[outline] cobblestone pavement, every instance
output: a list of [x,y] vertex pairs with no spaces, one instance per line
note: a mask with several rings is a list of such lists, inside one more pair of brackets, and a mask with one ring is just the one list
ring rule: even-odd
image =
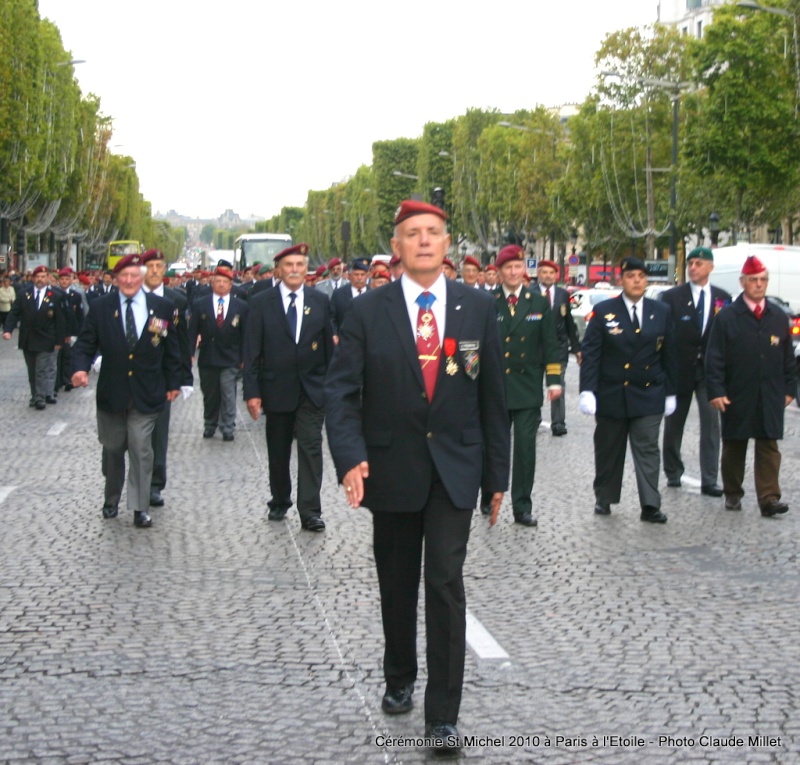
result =
[[[387,738],[419,738],[423,732],[424,634],[420,635],[421,672],[415,710],[409,715],[389,719],[380,712],[382,639],[368,512],[347,509],[326,454],[323,535],[302,532],[294,509],[282,524],[266,521],[268,490],[263,424],[250,421],[241,402],[235,442],[202,439],[201,395],[173,404],[166,507],[153,510],[154,528],[137,531],[126,510],[116,520],[103,520],[100,457],[94,418],[94,388],[71,391],[43,413],[29,408],[24,364],[15,339],[0,345],[0,416],[3,422],[0,470],[0,761],[10,763],[419,763],[437,759],[424,745],[379,745]],[[782,480],[792,511],[780,519],[762,519],[749,492],[743,513],[725,512],[721,501],[701,496],[698,488],[667,489],[662,478],[666,527],[640,523],[632,469],[628,465],[623,501],[607,519],[592,515],[592,420],[577,414],[577,368],[572,363],[568,375],[568,436],[560,439],[541,431],[534,507],[541,524],[534,530],[513,525],[507,505],[495,529],[476,515],[466,570],[469,610],[508,656],[494,659],[485,644],[468,653],[460,732],[474,738],[459,756],[468,763],[795,763],[800,745],[797,693],[800,679],[798,556],[800,521],[798,486],[800,409],[788,411]],[[684,450],[689,473],[697,475],[696,416],[693,412]]]

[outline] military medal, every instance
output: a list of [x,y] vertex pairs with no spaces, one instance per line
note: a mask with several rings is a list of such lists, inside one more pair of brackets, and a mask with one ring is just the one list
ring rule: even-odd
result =
[[239,315],[235,315],[237,316],[234,316],[231,322],[231,326],[235,328],[236,327],[238,326],[239,322]]
[[311,313],[311,309],[310,306],[305,306],[303,311],[304,315],[308,315]]
[[425,311],[420,318],[420,323],[417,328],[417,333],[420,338],[427,342],[432,338],[434,332],[434,328],[431,323],[433,320],[433,314],[429,311]]
[[445,371],[448,375],[453,376],[458,372],[458,366],[454,357],[456,350],[456,341],[452,338],[445,338],[444,343],[444,351],[447,358]]
[[473,380],[477,379],[479,372],[479,360],[480,340],[465,340],[459,342],[459,350],[461,354],[464,370],[469,378]]

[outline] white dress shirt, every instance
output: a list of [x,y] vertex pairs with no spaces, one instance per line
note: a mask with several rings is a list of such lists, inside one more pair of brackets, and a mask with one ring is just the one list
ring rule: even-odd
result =
[[425,289],[404,273],[401,277],[401,283],[415,345],[417,338],[417,325],[420,306],[415,300],[424,292],[430,292],[435,298],[431,308],[437,327],[440,344],[445,336],[446,296],[446,277],[441,273],[430,288]]
[[[298,344],[301,331],[302,323],[304,312],[304,301],[303,284],[293,292],[296,296],[295,303],[297,314],[297,323],[295,341]],[[290,294],[292,291],[282,282],[278,285],[281,295],[283,304],[284,312],[288,312],[289,306],[291,302]]]
[[690,282],[690,287],[695,308],[697,307],[701,292],[704,292],[704,312],[701,335],[704,332],[708,321],[711,297],[711,291],[709,283],[702,287]]
[[628,312],[629,317],[633,322],[633,313],[632,309],[635,304],[636,307],[636,314],[640,329],[644,328],[643,298],[640,298],[638,302],[634,303],[623,292],[622,297]]

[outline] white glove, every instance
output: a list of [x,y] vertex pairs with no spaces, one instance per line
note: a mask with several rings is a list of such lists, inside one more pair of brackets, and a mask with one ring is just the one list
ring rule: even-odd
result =
[[183,400],[187,400],[192,394],[194,390],[193,386],[182,386],[180,388]]
[[596,398],[594,393],[590,391],[584,391],[580,393],[579,400],[579,411],[583,414],[591,416],[596,414]]
[[102,356],[98,356],[95,360],[92,365],[92,369],[97,373],[99,374],[102,362]]
[[77,340],[77,336],[70,336],[69,343],[70,347],[74,346]]
[[674,413],[676,409],[677,405],[677,399],[675,395],[667,396],[665,402],[665,410],[664,415],[668,417]]

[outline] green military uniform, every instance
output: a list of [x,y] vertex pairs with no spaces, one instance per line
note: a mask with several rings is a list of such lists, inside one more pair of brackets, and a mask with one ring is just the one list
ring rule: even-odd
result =
[[561,364],[554,319],[548,300],[537,291],[523,285],[520,289],[516,305],[510,305],[503,288],[496,290],[498,322],[505,375],[506,402],[514,432],[513,461],[511,495],[513,512],[516,520],[532,512],[531,494],[535,475],[536,437],[541,420],[541,408],[544,400],[542,380],[544,375],[547,386],[560,385]]

